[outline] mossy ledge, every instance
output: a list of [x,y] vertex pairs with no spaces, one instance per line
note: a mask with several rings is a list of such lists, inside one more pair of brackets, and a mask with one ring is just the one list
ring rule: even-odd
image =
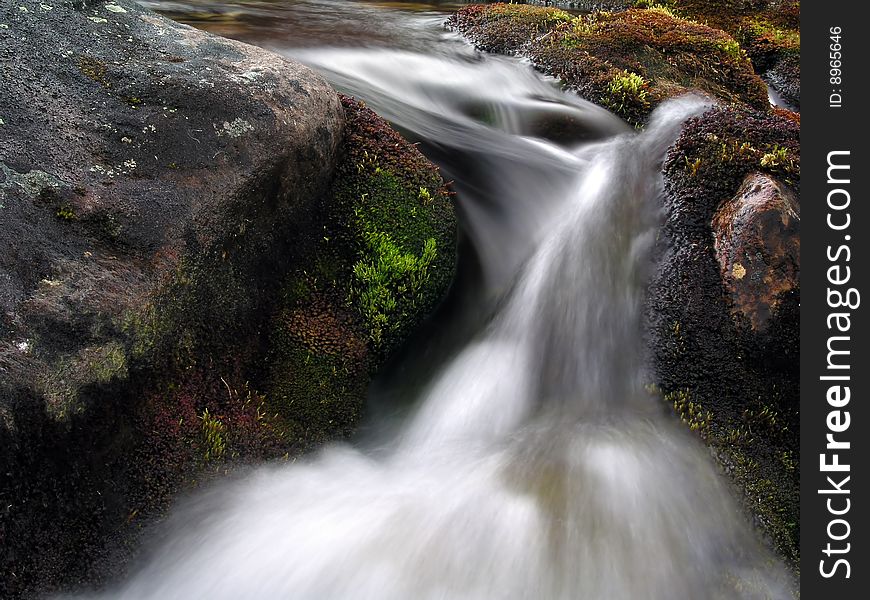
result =
[[725,32],[679,16],[665,7],[639,8],[613,13],[600,11],[573,17],[560,9],[499,3],[466,7],[451,16],[447,25],[464,34],[482,50],[526,56],[541,70],[562,80],[564,84],[588,99],[612,110],[635,126],[642,125],[651,112],[662,100],[692,90],[698,90],[728,104],[746,105],[762,110],[770,110],[765,85],[754,71],[751,62],[737,41]]

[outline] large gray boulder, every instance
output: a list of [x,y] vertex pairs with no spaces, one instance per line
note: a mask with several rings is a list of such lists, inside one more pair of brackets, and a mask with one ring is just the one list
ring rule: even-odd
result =
[[[80,409],[80,389],[124,367],[117,353],[117,336],[127,316],[191,253],[198,255],[219,249],[221,260],[235,260],[230,244],[245,236],[259,241],[280,231],[327,185],[343,123],[343,111],[336,94],[312,71],[257,48],[208,35],[145,11],[132,2],[64,2],[53,6],[24,0],[4,10],[0,40],[4,84],[0,89],[0,245],[0,366],[4,387],[23,384],[42,397],[57,416]],[[0,411],[11,418],[0,397]]]

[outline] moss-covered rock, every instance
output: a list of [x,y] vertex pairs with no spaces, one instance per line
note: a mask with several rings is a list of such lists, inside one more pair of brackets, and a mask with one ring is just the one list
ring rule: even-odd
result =
[[557,9],[496,4],[470,7],[459,11],[450,20],[451,26],[464,33],[482,49],[527,55],[542,70],[561,79],[565,84],[587,98],[612,110],[633,124],[640,125],[660,101],[690,90],[701,90],[727,103],[739,103],[765,110],[768,105],[766,89],[737,41],[724,32],[678,16],[665,7],[657,6],[647,9],[633,9],[616,13],[600,12],[573,17]]
[[338,432],[349,434],[359,416],[368,378],[438,303],[448,289],[454,273],[456,224],[451,195],[437,169],[422,154],[365,105],[349,97],[341,97],[348,125],[330,201],[322,213],[317,242],[308,261],[285,281],[283,306],[272,328],[271,371],[267,393],[270,407],[291,419],[298,434],[293,442],[306,447]]
[[[768,113],[730,108],[716,109],[689,121],[664,163],[667,197],[664,233],[659,242],[661,260],[647,299],[657,383],[666,401],[690,427],[701,434],[743,493],[747,509],[781,554],[797,570],[798,558],[799,297],[797,240],[793,239],[799,212],[796,201],[800,178],[799,125],[787,111]],[[758,186],[741,187],[747,181],[762,181],[782,196],[780,202],[770,193],[766,202],[757,202]],[[763,246],[762,251],[752,251],[754,264],[734,259],[743,249]],[[737,276],[754,278],[747,288],[733,285]]]

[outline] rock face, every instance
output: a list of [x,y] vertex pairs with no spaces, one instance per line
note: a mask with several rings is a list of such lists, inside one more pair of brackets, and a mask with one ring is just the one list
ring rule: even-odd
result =
[[770,113],[730,109],[716,109],[689,121],[665,161],[666,217],[659,246],[660,260],[647,297],[655,380],[667,403],[693,429],[703,437],[742,492],[747,509],[782,554],[796,569],[798,560],[799,368],[799,203],[799,126],[786,111]]
[[[436,169],[374,114],[348,99],[342,99],[313,71],[257,48],[212,36],[155,15],[131,1],[73,0],[49,3],[21,0],[0,10],[0,366],[0,597],[19,597],[95,581],[124,562],[127,543],[145,520],[159,515],[176,492],[245,460],[287,456],[353,431],[372,372],[441,298],[453,274],[455,222],[450,196]],[[391,163],[373,163],[373,156],[391,157]]]
[[799,288],[800,243],[799,232],[799,205],[794,193],[769,176],[757,173],[747,175],[736,195],[720,206],[711,223],[716,256],[720,267],[720,275],[735,315],[747,320],[753,330],[764,330],[777,310],[779,298]]

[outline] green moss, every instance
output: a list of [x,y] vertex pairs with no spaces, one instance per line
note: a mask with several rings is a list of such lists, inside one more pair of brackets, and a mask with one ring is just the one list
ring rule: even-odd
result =
[[282,284],[281,309],[270,326],[269,381],[266,391],[268,408],[281,419],[289,443],[300,449],[315,446],[339,435],[350,435],[360,415],[370,375],[437,305],[449,285],[455,262],[455,218],[449,192],[435,167],[363,104],[342,96],[347,119],[346,134],[328,209],[317,217],[310,252]]
[[799,120],[790,119],[791,114],[778,110],[769,115],[747,110],[715,109],[702,118],[690,120],[687,125],[692,135],[683,135],[669,154],[665,164],[672,184],[686,189],[680,195],[687,195],[687,209],[690,196],[693,205],[699,208],[703,206],[707,219],[712,218],[720,198],[733,197],[747,173],[756,172],[765,173],[791,186],[799,185],[801,171],[800,167]]
[[796,473],[798,470],[799,462],[795,457],[794,453],[788,450],[784,450],[780,455],[780,460],[785,468],[789,473]]
[[754,17],[744,21],[742,27],[743,35],[757,43],[763,41],[784,50],[800,51],[800,34],[797,30],[781,29],[775,26],[768,20],[764,18]]
[[794,163],[793,158],[790,158],[788,149],[777,145],[773,145],[768,152],[765,152],[760,159],[760,166],[771,169],[782,168],[785,172],[794,171]]
[[46,411],[57,421],[64,421],[71,415],[80,412],[84,407],[82,396],[87,387],[105,385],[116,379],[125,379],[128,375],[128,363],[126,349],[118,342],[114,341],[103,345],[87,347],[74,354],[61,355],[46,364],[39,378],[38,384],[47,402]]
[[335,191],[336,210],[331,214],[318,256],[330,256],[333,286],[318,286],[319,291],[328,293],[330,287],[345,300],[350,311],[355,314],[376,355],[385,356],[400,340],[404,339],[437,304],[449,285],[455,262],[455,222],[450,195],[437,171],[419,152],[386,126],[376,115],[352,99],[344,98],[351,128],[366,134],[349,136],[345,160],[338,168],[339,175]]
[[[800,9],[798,0],[783,0],[782,2],[756,3],[737,0],[674,0],[676,10],[684,16],[723,30],[733,36],[738,41],[752,61],[757,72],[762,73],[766,72],[786,57],[798,58],[800,50]],[[799,67],[795,66],[794,80],[799,88]]]
[[778,464],[775,458],[764,456],[753,458],[747,453],[752,450],[743,447],[719,445],[720,458],[724,461],[734,480],[742,490],[748,508],[755,517],[759,525],[770,537],[779,550],[797,571],[798,567],[799,546],[798,507],[797,496],[791,493],[792,486],[784,486],[782,481],[775,481],[764,474],[785,471],[786,477],[793,476],[798,468],[797,461],[789,461],[788,467]]
[[732,40],[724,40],[717,43],[717,48],[725,54],[738,61],[744,55],[739,43],[735,40],[731,39]]
[[112,342],[101,347],[88,361],[87,368],[96,382],[105,383],[116,377],[125,377],[127,374],[127,357],[125,348],[119,342]]
[[[664,401],[690,430],[697,433],[714,451],[721,465],[741,491],[747,511],[752,514],[785,558],[796,568],[798,556],[798,506],[795,493],[799,466],[796,450],[789,447],[790,432],[773,406],[764,402],[779,402],[774,398],[758,401],[750,408],[739,413],[724,407],[717,413],[704,409],[706,401],[698,390],[683,388],[669,391],[663,395]],[[652,390],[657,393],[657,387],[653,385]]]
[[696,432],[704,439],[709,439],[711,432],[711,426],[713,419],[712,412],[704,410],[701,404],[693,400],[689,390],[681,389],[683,390],[676,390],[664,395],[665,402],[672,406],[675,412],[680,418],[683,423],[687,425],[690,430]]
[[448,23],[464,32],[484,50],[503,53],[515,53],[531,40],[551,30],[557,26],[571,23],[573,18],[569,13],[555,8],[520,4],[495,3],[487,5],[475,5],[463,8],[451,16]]
[[272,383],[269,390],[267,406],[280,418],[286,442],[296,449],[305,449],[313,447],[340,436],[348,436],[352,433],[361,414],[368,380],[364,365],[354,364],[348,356],[309,349],[305,344],[295,339],[285,331],[277,334],[276,359],[272,367],[273,372]]
[[399,312],[400,302],[413,308],[417,296],[422,293],[429,280],[428,271],[437,255],[435,238],[427,239],[419,256],[401,251],[389,234],[371,228],[364,233],[368,246],[368,255],[356,262],[353,267],[354,281],[350,295],[350,301],[358,306],[367,324],[372,342],[378,347],[382,342],[385,331],[399,329],[408,316]]
[[673,18],[680,18],[680,16],[677,12],[675,0],[665,0],[661,2],[657,2],[652,0],[637,0],[633,6],[635,8],[648,10],[657,12]]

